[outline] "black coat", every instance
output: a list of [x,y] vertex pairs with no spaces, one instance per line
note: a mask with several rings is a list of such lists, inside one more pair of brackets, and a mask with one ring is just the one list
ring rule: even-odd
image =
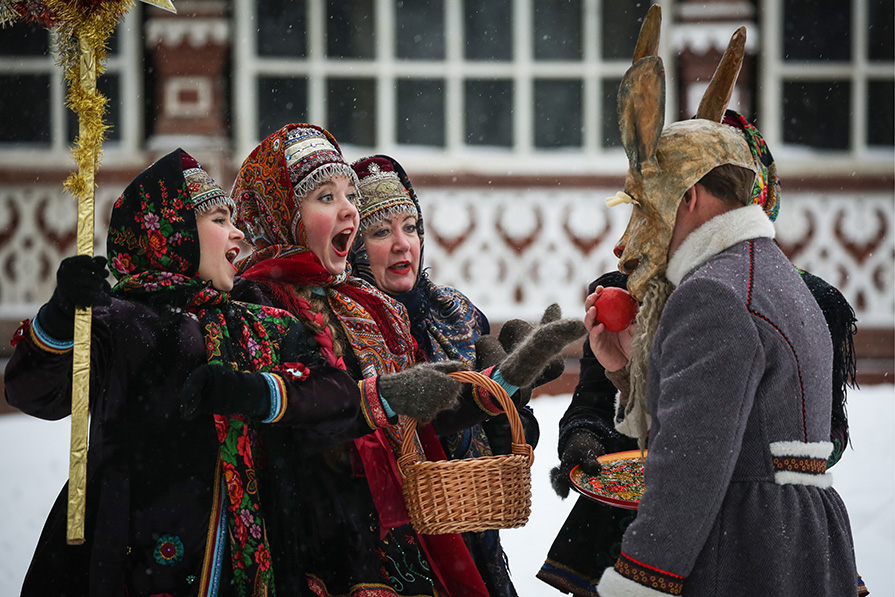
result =
[[[636,512],[602,504],[580,495],[576,503],[556,537],[548,553],[547,560],[537,574],[539,579],[561,590],[577,595],[596,596],[596,585],[605,568],[614,564],[619,552],[624,531],[634,518]],[[583,428],[595,434],[607,453],[637,449],[637,441],[621,434],[614,428],[614,408],[616,389],[606,376],[604,369],[594,356],[588,340],[584,340],[579,379],[570,404],[559,423],[558,455],[561,459],[567,441],[574,431]],[[625,288],[626,276],[610,272],[589,285],[588,294],[592,293],[597,285]]]
[[[188,374],[207,361],[204,337],[195,318],[135,302],[113,299],[112,306],[93,309],[90,398],[90,434],[87,475],[85,544],[76,547],[66,545],[67,488],[63,488],[48,517],[23,585],[23,596],[63,595],[109,597],[117,595],[195,595],[203,565],[212,514],[219,446],[213,416],[207,415],[188,422],[180,416],[179,392]],[[42,349],[26,334],[15,350],[5,371],[6,401],[27,414],[51,421],[70,415],[72,353],[53,354]],[[317,444],[326,442],[310,413],[340,421],[343,430],[363,426],[356,383],[341,370],[315,367],[306,382],[286,383],[289,407],[281,425],[292,425]],[[178,563],[160,563],[155,551],[160,538],[176,537],[183,546],[183,556]],[[224,554],[219,595],[228,595],[229,553]],[[322,411],[311,396],[338,396],[341,401],[327,400]]]

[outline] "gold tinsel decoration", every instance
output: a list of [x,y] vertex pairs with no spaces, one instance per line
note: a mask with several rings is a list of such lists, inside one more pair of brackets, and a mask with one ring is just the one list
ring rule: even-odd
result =
[[[47,7],[55,13],[57,24],[53,31],[58,64],[63,68],[68,90],[66,105],[76,113],[83,124],[74,142],[72,154],[79,168],[66,179],[64,186],[76,197],[82,197],[88,184],[82,173],[84,165],[91,164],[93,169],[99,166],[102,145],[108,127],[103,120],[108,99],[97,90],[87,91],[81,88],[81,79],[84,75],[97,77],[103,73],[108,39],[116,29],[120,20],[134,5],[133,0],[44,0]],[[81,73],[80,57],[81,49],[86,46],[91,49],[94,57],[95,73]]]

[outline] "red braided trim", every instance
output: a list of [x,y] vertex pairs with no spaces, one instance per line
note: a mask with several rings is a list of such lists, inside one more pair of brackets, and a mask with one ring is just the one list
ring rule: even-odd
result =
[[358,382],[358,386],[361,393],[361,410],[368,425],[373,429],[384,428],[390,425],[388,418],[383,407],[381,398],[378,389],[378,375]]
[[[492,396],[489,391],[476,385],[473,389],[473,398],[480,409],[488,415],[493,417],[504,413],[504,409]],[[480,373],[490,378],[496,366],[491,366]]]

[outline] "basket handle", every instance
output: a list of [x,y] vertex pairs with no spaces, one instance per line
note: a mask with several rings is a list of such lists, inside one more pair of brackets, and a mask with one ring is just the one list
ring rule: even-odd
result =
[[[486,389],[497,399],[507,416],[511,430],[511,438],[512,454],[526,456],[533,462],[533,448],[525,442],[524,431],[517,409],[505,389],[492,379],[478,372],[466,370],[448,373],[449,376],[463,383],[469,383]],[[400,457],[398,459],[399,469],[403,472],[403,466],[419,461],[414,446],[414,439],[417,422],[414,418],[406,417]]]

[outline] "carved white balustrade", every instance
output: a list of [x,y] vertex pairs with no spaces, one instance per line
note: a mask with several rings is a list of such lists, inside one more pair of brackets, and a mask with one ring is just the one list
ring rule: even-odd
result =
[[[618,191],[613,188],[502,189],[422,187],[417,189],[422,203],[426,226],[424,257],[434,282],[454,286],[469,296],[494,323],[515,317],[536,319],[548,304],[558,302],[566,315],[581,315],[587,283],[618,265],[612,250],[625,228],[631,206],[607,208],[604,199]],[[785,192],[777,225],[777,239],[795,263],[837,286],[857,310],[860,326],[895,327],[895,204],[892,193],[865,193],[861,194]],[[50,296],[55,284],[55,271],[60,259],[75,252],[75,201],[54,184],[0,187],[0,319],[27,318]],[[110,208],[121,189],[101,186],[97,193],[97,254],[104,254],[104,240]]]

